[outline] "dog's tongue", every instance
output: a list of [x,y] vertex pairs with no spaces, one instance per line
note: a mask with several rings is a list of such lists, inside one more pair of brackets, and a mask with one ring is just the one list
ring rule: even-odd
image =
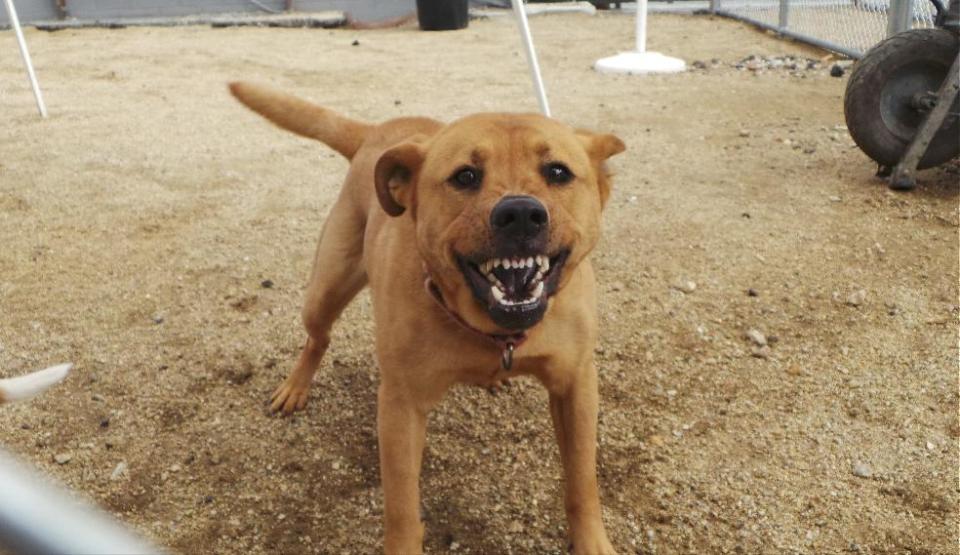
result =
[[493,273],[506,288],[505,294],[509,297],[514,298],[523,297],[529,288],[528,285],[538,269],[535,265],[534,267],[528,268],[506,269],[499,267],[494,269]]

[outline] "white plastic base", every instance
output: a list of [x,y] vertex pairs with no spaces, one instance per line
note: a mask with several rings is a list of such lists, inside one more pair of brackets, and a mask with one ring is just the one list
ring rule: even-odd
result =
[[594,67],[598,72],[607,73],[646,74],[653,73],[673,73],[685,71],[686,65],[683,60],[663,55],[657,52],[634,52],[623,52],[617,55],[601,59],[594,63]]

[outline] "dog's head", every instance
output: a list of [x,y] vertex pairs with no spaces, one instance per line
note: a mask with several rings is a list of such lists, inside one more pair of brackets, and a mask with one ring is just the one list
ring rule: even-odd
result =
[[392,216],[407,214],[415,220],[418,251],[446,303],[469,324],[488,333],[517,332],[537,324],[546,312],[550,297],[560,292],[599,238],[601,211],[610,193],[610,182],[604,160],[624,150],[624,143],[615,136],[576,130],[548,118],[530,114],[478,114],[456,121],[430,137],[416,136],[385,151],[375,166],[376,193],[383,209]]

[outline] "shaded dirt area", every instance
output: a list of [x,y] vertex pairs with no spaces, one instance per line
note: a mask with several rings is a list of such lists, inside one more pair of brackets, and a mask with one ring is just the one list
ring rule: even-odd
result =
[[[316,238],[347,164],[322,146],[282,133],[241,108],[226,93],[225,82],[239,78],[268,82],[369,121],[419,113],[449,120],[474,111],[535,109],[513,21],[491,18],[457,33],[425,34],[411,27],[378,31],[179,28],[27,32],[52,116],[39,122],[9,32],[0,37],[0,103],[0,377],[71,359],[78,366],[67,382],[39,400],[0,411],[0,442],[173,551],[188,553],[368,553],[379,549],[382,530],[374,415],[376,372],[369,297],[362,293],[340,322],[306,411],[289,420],[266,416],[263,403],[292,363],[303,339],[298,312]],[[729,21],[704,17],[652,16],[649,46],[707,66],[681,75],[638,78],[597,75],[590,63],[631,45],[632,17],[603,15],[539,17],[531,21],[556,116],[574,125],[615,132],[630,146],[613,164],[617,178],[596,260],[601,286],[602,334],[596,350],[601,374],[600,475],[607,527],[621,553],[953,553],[957,545],[958,166],[924,171],[918,191],[895,195],[873,177],[874,165],[852,145],[842,125],[843,78],[831,78],[827,69],[750,71],[733,67],[748,55],[823,55]],[[456,389],[431,418],[422,484],[428,552],[559,553],[565,550],[559,467],[543,390],[523,381],[498,398],[478,389]],[[759,330],[769,345],[762,349],[745,336]]]

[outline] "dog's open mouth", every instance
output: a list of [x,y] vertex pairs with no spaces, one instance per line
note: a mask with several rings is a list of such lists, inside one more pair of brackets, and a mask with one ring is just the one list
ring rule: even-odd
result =
[[475,297],[486,309],[496,324],[509,330],[522,330],[537,324],[545,313],[549,296],[556,292],[564,264],[569,254],[569,250],[563,250],[553,255],[541,254],[474,260],[458,255],[460,267]]

